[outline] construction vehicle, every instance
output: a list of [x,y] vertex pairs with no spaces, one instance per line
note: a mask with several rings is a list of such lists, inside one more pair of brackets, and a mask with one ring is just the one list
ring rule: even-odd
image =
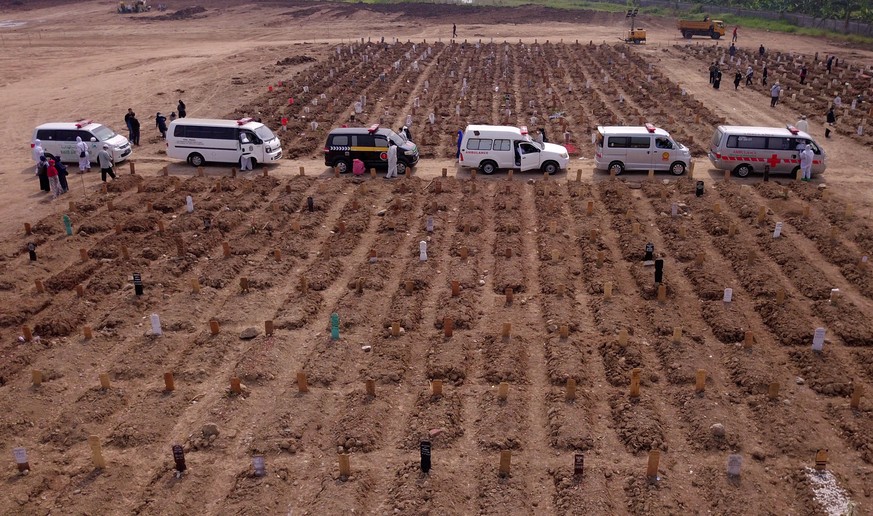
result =
[[695,36],[708,36],[716,40],[725,35],[725,25],[723,21],[719,20],[711,20],[707,15],[702,21],[694,20],[678,20],[678,28],[684,38],[689,39]]
[[642,28],[635,28],[635,19],[640,8],[627,9],[626,19],[627,18],[631,19],[631,27],[623,40],[627,43],[639,44],[646,42],[646,30]]
[[135,0],[135,2],[131,4],[127,4],[123,1],[120,1],[117,8],[117,14],[140,13],[147,12],[151,10],[151,6],[147,4],[145,0]]

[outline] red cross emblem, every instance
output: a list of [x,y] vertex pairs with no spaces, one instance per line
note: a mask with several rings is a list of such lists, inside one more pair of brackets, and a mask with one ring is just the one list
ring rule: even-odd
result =
[[380,155],[380,159],[383,160],[387,160],[387,154],[386,152],[382,152]]
[[777,154],[774,153],[767,161],[767,163],[772,167],[770,168],[774,168],[781,162],[778,158]]

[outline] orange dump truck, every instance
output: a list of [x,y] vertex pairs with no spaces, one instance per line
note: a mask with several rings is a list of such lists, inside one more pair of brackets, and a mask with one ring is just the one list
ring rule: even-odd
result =
[[678,20],[678,28],[684,38],[689,39],[693,36],[707,36],[713,39],[718,39],[725,35],[725,25],[723,21],[719,20],[710,20],[707,16],[703,21],[693,20]]

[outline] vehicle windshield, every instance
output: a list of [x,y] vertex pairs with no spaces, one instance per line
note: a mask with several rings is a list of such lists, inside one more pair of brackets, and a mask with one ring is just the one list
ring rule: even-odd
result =
[[105,126],[99,125],[89,131],[100,141],[107,141],[111,139],[116,136],[116,133],[107,127]]
[[405,137],[398,134],[392,131],[389,131],[388,138],[398,146],[402,146],[408,141]]
[[255,134],[262,140],[266,142],[271,140],[275,138],[274,133],[267,127],[262,125],[254,130]]

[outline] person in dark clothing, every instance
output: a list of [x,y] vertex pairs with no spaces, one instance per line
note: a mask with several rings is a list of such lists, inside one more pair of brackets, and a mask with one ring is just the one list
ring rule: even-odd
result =
[[167,120],[165,116],[158,112],[155,119],[156,126],[161,134],[163,139],[166,139],[167,125]]
[[542,143],[546,143],[549,142],[544,128],[539,128],[539,131],[542,136]]
[[109,152],[109,148],[108,144],[104,144],[102,149],[98,155],[98,160],[101,171],[101,178],[104,183],[107,181],[107,175],[111,177],[114,181],[116,178],[113,168],[113,160]]
[[47,173],[48,173],[48,162],[45,155],[40,155],[40,160],[37,166],[37,174],[39,179],[40,189],[41,191],[50,192],[50,186]]
[[715,76],[713,80],[713,88],[717,90],[720,89],[720,83],[722,79],[722,73],[720,70],[716,69]]
[[746,73],[746,85],[748,86],[752,86],[753,82],[753,70],[750,64],[747,68]]
[[762,57],[764,56],[765,52],[765,48],[762,43],[759,48],[759,56]]
[[713,84],[714,79],[716,70],[718,70],[718,66],[717,63],[713,63],[709,68],[709,84]]
[[138,119],[133,114],[129,121],[131,129],[131,143],[138,146],[140,145],[140,123]]
[[180,99],[178,103],[177,110],[179,119],[180,118],[185,118],[186,116],[186,106],[182,100]]
[[730,57],[734,57],[736,54],[736,48],[734,44],[732,42],[729,48],[729,53]]
[[766,86],[767,85],[768,73],[768,69],[766,64],[765,64],[762,71],[762,85]]
[[128,108],[127,112],[124,117],[125,124],[128,129],[129,133],[128,139],[132,141],[133,137],[133,130],[131,124],[130,119],[135,116],[134,112],[133,112],[132,108]]
[[59,158],[55,163],[55,168],[57,169],[59,182],[61,187],[61,193],[67,193],[69,190],[67,178],[68,172],[67,168]]
[[833,60],[834,60],[834,56],[829,56],[826,62],[826,67],[828,74],[830,74],[832,70]]
[[[826,115],[826,120],[829,126],[833,127],[836,122],[836,116],[834,112],[834,107],[835,106],[831,105]],[[830,138],[831,130],[830,128],[826,128],[825,135],[826,138]]]
[[803,85],[807,76],[808,72],[806,65],[801,66],[800,75],[800,84]]
[[452,30],[452,38],[456,38],[457,37],[456,24],[453,23]]
[[743,78],[742,73],[738,69],[735,74],[734,83],[735,86],[735,90],[738,90],[738,87],[741,82]]

